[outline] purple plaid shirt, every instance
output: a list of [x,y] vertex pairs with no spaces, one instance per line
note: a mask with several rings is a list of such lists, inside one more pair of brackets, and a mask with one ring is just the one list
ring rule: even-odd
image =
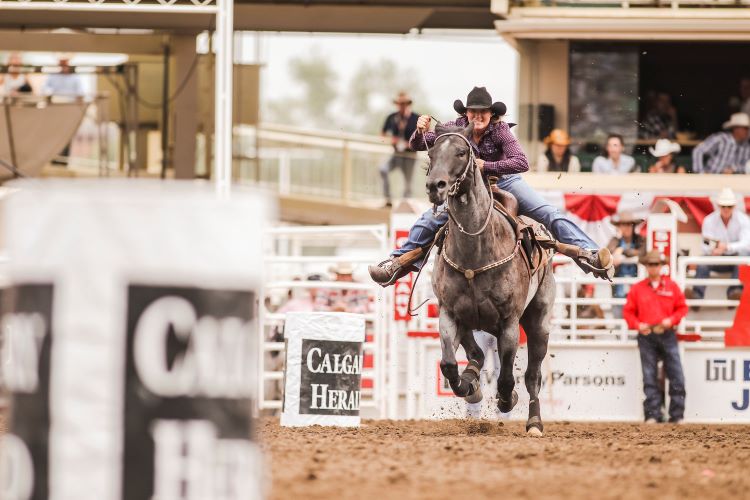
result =
[[[528,160],[516,138],[512,134],[507,123],[503,122],[496,122],[489,125],[480,140],[478,145],[470,141],[475,150],[475,154],[481,159],[485,161],[483,174],[496,176],[527,172],[529,168]],[[414,150],[425,150],[425,139],[430,148],[434,143],[436,136],[435,132],[428,132],[424,134],[424,139],[418,129],[410,138],[409,145]],[[444,123],[443,126],[457,126],[464,127],[468,126],[468,120],[464,115],[455,120]]]

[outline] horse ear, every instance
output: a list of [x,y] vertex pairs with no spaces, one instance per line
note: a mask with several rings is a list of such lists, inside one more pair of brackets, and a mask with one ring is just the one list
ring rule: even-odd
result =
[[474,127],[474,123],[469,123],[461,132],[467,139],[471,140]]

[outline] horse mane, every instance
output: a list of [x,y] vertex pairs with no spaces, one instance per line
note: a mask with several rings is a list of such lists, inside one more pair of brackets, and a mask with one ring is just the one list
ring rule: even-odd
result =
[[435,126],[435,133],[437,137],[443,134],[450,133],[458,133],[462,135],[466,136],[468,127],[463,127],[456,125],[446,125],[440,124]]

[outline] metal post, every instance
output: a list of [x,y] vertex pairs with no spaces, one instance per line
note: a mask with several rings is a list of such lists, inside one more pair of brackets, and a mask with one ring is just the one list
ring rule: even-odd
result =
[[163,78],[162,101],[162,124],[161,137],[162,159],[161,178],[165,179],[168,166],[168,160],[169,130],[168,126],[169,122],[169,69],[170,48],[169,43],[165,43],[163,57]]
[[345,140],[343,144],[342,163],[341,192],[341,197],[344,202],[350,201],[350,187],[352,183],[351,179],[352,175],[352,168],[351,153],[349,143],[350,142]]
[[215,142],[214,165],[215,184],[217,192],[220,196],[228,196],[231,189],[232,173],[232,112],[233,54],[233,0],[218,0],[218,6],[215,35],[216,40],[215,91]]
[[[10,98],[4,98],[3,101],[4,113],[7,131],[8,141],[12,165],[16,170],[18,167],[18,163],[16,155],[14,138],[13,133],[12,122],[10,112]],[[14,169],[13,173],[16,178],[18,175]]]

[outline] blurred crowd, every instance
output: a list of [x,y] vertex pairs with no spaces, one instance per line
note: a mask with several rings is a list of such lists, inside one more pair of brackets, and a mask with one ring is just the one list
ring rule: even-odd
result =
[[73,72],[70,63],[70,55],[61,55],[58,60],[58,72],[45,75],[30,73],[21,53],[14,52],[9,54],[7,58],[2,64],[5,68],[4,72],[0,73],[0,97],[4,96],[15,97],[24,95],[61,96],[69,96],[74,97],[84,95],[84,90],[80,77]]

